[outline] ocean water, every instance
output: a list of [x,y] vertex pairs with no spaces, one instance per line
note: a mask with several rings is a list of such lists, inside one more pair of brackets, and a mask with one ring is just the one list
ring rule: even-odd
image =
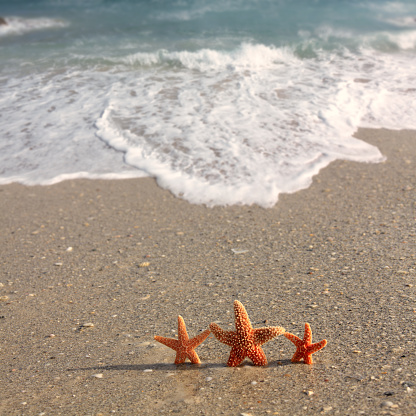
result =
[[258,204],[265,207],[274,206],[280,193],[294,192],[310,185],[312,176],[332,161],[342,159],[363,162],[380,162],[385,159],[378,149],[353,137],[358,127],[416,128],[416,1],[293,0],[0,0],[0,14],[8,24],[0,26],[0,183],[50,184],[71,178],[100,178],[155,177],[159,185],[190,202],[208,204]]

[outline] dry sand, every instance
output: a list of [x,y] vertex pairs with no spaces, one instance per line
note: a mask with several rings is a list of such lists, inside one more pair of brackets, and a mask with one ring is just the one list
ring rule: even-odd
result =
[[[274,209],[240,206],[210,208],[192,205],[157,187],[152,179],[113,181],[69,181],[46,187],[27,187],[15,184],[0,187],[0,297],[0,415],[161,415],[170,413],[184,415],[267,415],[334,414],[341,415],[416,414],[416,243],[416,131],[359,130],[358,137],[378,146],[388,160],[378,165],[337,161],[316,176],[311,188],[289,195],[282,195]],[[176,352],[153,340],[154,335],[176,337],[178,313],[184,317],[190,337],[197,334],[214,321],[224,328],[234,329],[233,299],[243,302],[254,326],[278,325],[302,337],[305,321],[311,324],[314,342],[326,338],[329,345],[314,355],[314,365],[290,364],[295,346],[282,335],[264,345],[269,367],[254,367],[247,359],[241,368],[225,367],[230,348],[216,341],[212,335],[196,350],[203,363],[199,367],[188,363],[177,367],[173,363]]]

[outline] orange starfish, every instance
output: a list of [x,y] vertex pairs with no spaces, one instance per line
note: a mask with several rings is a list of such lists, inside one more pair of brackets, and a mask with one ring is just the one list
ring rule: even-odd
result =
[[303,340],[296,336],[290,333],[284,333],[285,337],[294,343],[297,349],[291,360],[293,362],[299,362],[302,358],[306,364],[313,364],[312,354],[323,348],[327,344],[327,340],[325,339],[317,343],[312,343],[312,331],[309,324],[305,322],[305,331]]
[[239,366],[246,356],[253,361],[254,365],[261,366],[267,365],[267,359],[264,352],[260,346],[275,337],[284,333],[286,331],[281,327],[266,327],[253,329],[247,313],[243,305],[238,301],[234,300],[235,321],[236,331],[225,331],[214,323],[210,323],[210,329],[219,341],[227,345],[232,347],[227,365],[231,367]]
[[179,364],[184,363],[187,357],[193,364],[200,364],[201,362],[197,354],[194,350],[199,345],[207,338],[210,333],[210,329],[205,330],[205,331],[190,340],[186,330],[185,322],[183,318],[179,314],[178,319],[178,340],[159,336],[154,336],[155,340],[173,349],[177,352],[174,364]]

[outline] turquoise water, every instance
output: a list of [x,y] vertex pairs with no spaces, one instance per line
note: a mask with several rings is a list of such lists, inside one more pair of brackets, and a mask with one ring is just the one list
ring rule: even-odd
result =
[[[13,36],[3,36],[1,47],[7,57],[56,58],[63,55],[80,53],[94,55],[106,52],[113,56],[120,56],[123,50],[153,52],[160,49],[196,51],[202,48],[230,50],[245,42],[277,46],[298,46],[298,53],[305,56],[314,55],[312,47],[305,47],[305,39],[316,42],[314,46],[337,50],[341,44],[353,48],[361,47],[363,35],[374,36],[373,45],[382,49],[397,49],[398,45],[389,35],[404,33],[415,28],[416,6],[413,1],[401,2],[382,1],[372,2],[338,0],[314,1],[255,1],[251,0],[173,1],[110,1],[98,0],[74,1],[68,0],[20,1],[0,1],[0,15],[25,19],[28,27],[24,30],[24,22]],[[51,19],[49,30],[42,30],[41,21],[38,29],[30,19]]]
[[7,21],[0,29],[0,183],[46,184],[77,177],[110,178],[154,176],[159,184],[191,202],[211,205],[240,203],[273,206],[281,192],[293,192],[308,186],[313,175],[333,160],[346,159],[367,162],[381,162],[383,157],[377,149],[351,137],[359,127],[415,128],[416,112],[416,5],[414,1],[267,1],[263,0],[159,1],[52,0],[0,2],[0,13]]

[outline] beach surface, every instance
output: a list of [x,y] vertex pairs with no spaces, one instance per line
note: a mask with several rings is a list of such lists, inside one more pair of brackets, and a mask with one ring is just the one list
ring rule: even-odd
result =
[[[372,164],[337,161],[321,171],[308,189],[282,196],[271,210],[253,206],[208,207],[189,204],[157,186],[152,178],[111,181],[74,180],[53,185],[28,187],[15,184],[0,187],[0,363],[0,415],[163,415],[298,415],[302,414],[373,415],[383,414],[404,415],[416,414],[416,132],[360,129],[356,136],[378,147],[387,159],[384,163]],[[247,358],[242,367],[226,368],[230,348],[210,336],[196,350],[202,362],[200,366],[190,364],[174,365],[175,351],[153,340],[154,335],[177,337],[177,315],[183,316],[191,338],[216,321],[222,328],[234,330],[233,300],[237,299],[244,304],[254,327],[280,326],[302,338],[305,321],[311,325],[314,343],[327,338],[327,346],[313,355],[314,365],[291,364],[295,346],[282,335],[263,345],[270,365],[256,368]]]

